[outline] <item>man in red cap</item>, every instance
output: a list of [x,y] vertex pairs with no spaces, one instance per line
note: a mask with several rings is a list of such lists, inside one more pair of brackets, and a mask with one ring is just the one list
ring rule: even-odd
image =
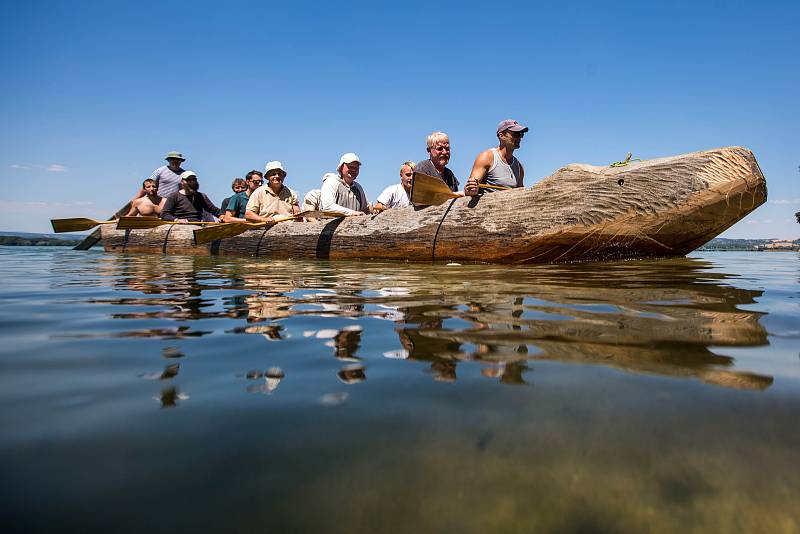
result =
[[[513,152],[520,147],[521,141],[528,128],[520,124],[515,120],[508,119],[500,122],[497,128],[497,135],[499,142],[499,146],[481,152],[476,159],[465,187],[465,195],[472,196],[479,194],[479,184],[483,184],[506,188],[523,187],[524,169],[521,163],[513,156]],[[486,189],[483,191],[491,191],[494,189]]]

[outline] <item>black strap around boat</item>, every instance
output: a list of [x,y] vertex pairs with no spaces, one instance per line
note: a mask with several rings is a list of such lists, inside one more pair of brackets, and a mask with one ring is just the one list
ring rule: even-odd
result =
[[170,224],[165,235],[164,241],[162,247],[162,253],[166,253],[167,251],[167,245],[168,241],[171,231],[176,225],[172,224]]
[[431,261],[434,262],[435,260],[435,249],[438,236],[441,227],[445,219],[456,200],[462,197],[456,197],[458,198],[453,198],[444,213],[440,221],[433,239],[432,248],[432,257]]
[[260,252],[260,247],[263,240],[267,232],[270,228],[270,226],[266,226],[263,231],[258,241],[255,252],[255,256],[258,257]]

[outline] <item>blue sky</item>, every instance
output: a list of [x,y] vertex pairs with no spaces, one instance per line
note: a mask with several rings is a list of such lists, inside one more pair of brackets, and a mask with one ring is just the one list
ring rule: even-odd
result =
[[81,216],[105,218],[127,201],[169,150],[181,150],[188,158],[185,167],[197,171],[202,188],[216,203],[229,194],[231,180],[278,158],[288,169],[287,185],[303,193],[318,185],[324,172],[333,171],[342,152],[355,151],[364,161],[359,179],[371,200],[397,180],[400,162],[425,159],[425,136],[434,129],[449,133],[453,150],[450,166],[463,183],[478,152],[494,144],[496,123],[512,117],[532,127],[517,155],[526,167],[527,186],[571,161],[602,165],[621,159],[629,151],[644,159],[738,144],[753,150],[768,181],[770,201],[722,236],[798,238],[800,229],[792,214],[800,209],[800,104],[800,2],[581,2],[577,3],[361,2],[340,3],[282,2],[65,2],[5,2],[0,23],[0,176],[4,192],[0,200],[0,230],[50,232],[49,218]]

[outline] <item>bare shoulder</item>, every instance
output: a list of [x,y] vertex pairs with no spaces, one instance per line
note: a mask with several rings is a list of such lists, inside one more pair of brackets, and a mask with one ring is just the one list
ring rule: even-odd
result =
[[491,148],[481,152],[480,152],[476,158],[470,173],[470,179],[474,178],[480,181],[484,178],[487,172],[490,168],[493,162],[493,157]]
[[493,154],[492,149],[486,149],[478,154],[475,161],[476,165],[480,163],[483,166],[490,166],[493,161]]

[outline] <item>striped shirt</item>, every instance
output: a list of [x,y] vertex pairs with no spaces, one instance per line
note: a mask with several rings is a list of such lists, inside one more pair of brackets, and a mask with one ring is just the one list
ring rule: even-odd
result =
[[158,196],[166,197],[179,189],[180,181],[180,174],[185,171],[180,167],[177,174],[170,169],[169,166],[165,165],[155,170],[149,178],[156,182],[157,192]]

